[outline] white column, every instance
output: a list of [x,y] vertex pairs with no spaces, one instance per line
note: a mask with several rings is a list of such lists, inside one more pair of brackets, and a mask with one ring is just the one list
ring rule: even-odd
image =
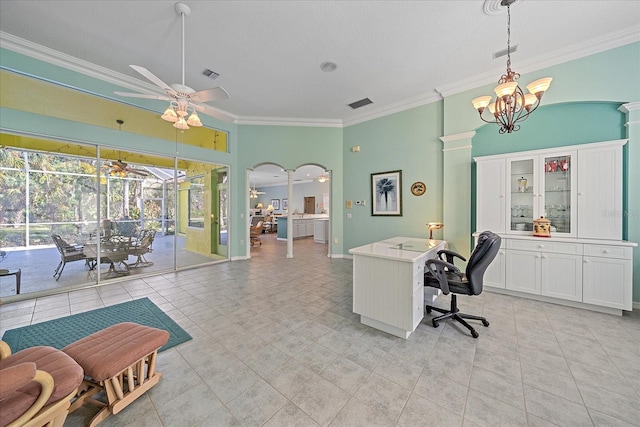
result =
[[[293,258],[293,221],[290,213],[288,208],[287,215],[287,253],[286,258]],[[293,178],[293,170],[287,170],[288,180],[287,186],[288,190],[288,198],[290,204],[293,199],[293,190],[292,186]]]
[[[619,110],[626,114],[626,123],[628,143],[627,144],[627,163],[626,167],[627,175],[627,208],[624,214],[627,218],[622,218],[627,225],[627,233],[626,237],[629,241],[640,243],[640,194],[635,187],[640,180],[640,101],[621,105]],[[640,250],[636,247],[634,251],[633,268],[633,309],[640,309]]]

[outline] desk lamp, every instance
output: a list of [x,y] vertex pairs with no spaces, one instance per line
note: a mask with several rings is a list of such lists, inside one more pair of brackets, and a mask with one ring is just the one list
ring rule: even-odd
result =
[[438,230],[443,228],[444,226],[444,224],[440,222],[431,222],[426,224],[428,226],[429,234],[429,239],[432,240],[433,238],[432,236],[433,230]]

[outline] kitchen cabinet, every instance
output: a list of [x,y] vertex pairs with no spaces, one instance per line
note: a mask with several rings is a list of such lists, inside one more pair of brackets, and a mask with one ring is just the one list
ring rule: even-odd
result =
[[329,238],[329,219],[317,219],[313,221],[314,227],[314,241],[318,243],[327,243]]

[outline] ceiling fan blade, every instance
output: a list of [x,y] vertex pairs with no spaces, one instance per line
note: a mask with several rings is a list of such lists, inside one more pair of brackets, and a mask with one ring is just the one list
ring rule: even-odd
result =
[[220,87],[216,87],[210,89],[199,91],[191,94],[189,98],[196,102],[209,102],[219,100],[229,99],[229,94],[224,88]]
[[173,99],[165,95],[159,95],[161,94],[156,95],[142,94],[137,93],[121,92],[116,91],[115,94],[120,96],[137,98],[152,99],[168,101],[172,100]]
[[218,109],[210,105],[201,103],[202,104],[195,104],[196,110],[203,113],[207,115],[226,122],[232,123],[239,118],[238,117],[224,111]]
[[164,82],[144,67],[139,66],[135,65],[131,65],[129,66],[142,75],[150,81],[170,94],[175,95],[176,91],[169,85]]

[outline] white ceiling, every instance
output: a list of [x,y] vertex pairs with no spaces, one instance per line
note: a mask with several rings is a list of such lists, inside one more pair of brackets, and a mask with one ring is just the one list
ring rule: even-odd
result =
[[[444,95],[495,82],[506,69],[506,57],[493,59],[492,53],[506,48],[506,10],[499,6],[499,0],[351,1],[342,0],[276,1],[184,1],[192,10],[186,18],[186,84],[198,91],[221,85],[230,93],[231,99],[212,103],[216,110],[209,114],[238,123],[314,124],[320,126],[343,126],[438,100]],[[169,84],[181,82],[181,20],[174,8],[175,0],[47,1],[0,0],[0,46],[16,50],[25,46],[75,64],[76,69],[86,68],[132,90],[152,93],[156,88],[128,66],[141,65]],[[525,73],[574,58],[640,40],[640,0],[518,0],[511,8],[511,43],[519,48],[512,56],[512,68],[523,75],[523,82],[529,83]],[[254,171],[251,178],[263,186],[274,182],[274,175],[285,174],[274,167]],[[367,97],[375,103],[353,111],[346,105]],[[312,167],[298,171],[294,179],[304,179],[307,173],[321,174],[323,169]],[[321,62],[334,60],[338,69],[328,74],[320,69]],[[220,74],[215,81],[200,74],[206,67]]]
[[[497,0],[357,1],[204,1],[184,0],[192,12],[186,19],[186,84],[198,91],[220,85],[230,93],[231,99],[213,103],[228,120],[247,123],[263,121],[341,126],[435,100],[445,94],[496,81],[506,68],[506,58],[492,59],[492,53],[506,48],[506,13]],[[15,36],[107,69],[124,78],[125,86],[149,92],[156,88],[130,68],[129,64],[142,65],[167,83],[179,83],[181,79],[181,24],[173,0],[84,1],[43,1],[1,0],[0,5],[0,28],[4,41]],[[640,39],[640,1],[634,0],[520,0],[512,6],[512,45],[518,45],[518,51],[512,55],[513,69],[522,74],[555,63]],[[347,104],[368,97],[375,103],[354,111]],[[319,65],[327,59],[337,63],[338,69],[331,73],[322,72]],[[214,81],[200,74],[207,67],[221,75]],[[488,14],[483,11],[486,2],[497,13]]]

